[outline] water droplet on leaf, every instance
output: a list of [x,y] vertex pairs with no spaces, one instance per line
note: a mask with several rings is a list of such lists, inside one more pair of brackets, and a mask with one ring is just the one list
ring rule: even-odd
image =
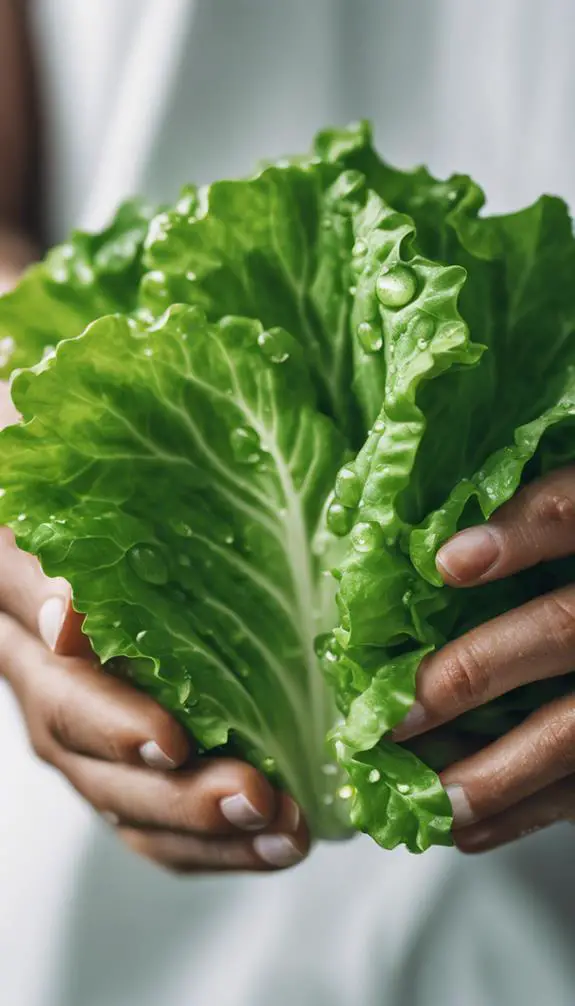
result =
[[398,783],[396,789],[397,787],[397,790],[400,794],[405,795],[409,794],[411,788],[408,784],[404,783]]
[[261,332],[258,336],[257,342],[264,356],[273,363],[283,363],[289,358],[292,347],[291,338],[287,333],[280,329],[273,329],[275,330]]
[[136,638],[136,642],[138,643],[142,642],[145,638],[147,634],[147,630],[142,630],[137,633]]
[[337,775],[338,771],[339,771],[337,765],[332,762],[326,763],[321,766],[321,770],[324,775],[328,776],[332,776]]
[[384,542],[384,534],[379,524],[375,522],[359,522],[353,528],[351,532],[351,540],[354,550],[365,553],[370,552],[383,546]]
[[362,492],[362,484],[359,477],[351,466],[345,466],[340,469],[336,478],[335,490],[337,498],[345,507],[352,508],[356,507],[360,500]]
[[328,529],[333,534],[341,537],[346,535],[350,530],[353,523],[353,512],[335,499],[330,505],[327,512],[326,520]]
[[413,596],[413,592],[410,588],[404,592],[402,598],[402,602],[406,607],[411,603]]
[[148,545],[133,546],[128,553],[130,564],[135,573],[144,581],[155,585],[163,585],[167,583],[168,579],[168,568],[165,560],[161,552],[157,547]]
[[364,257],[367,253],[368,247],[365,241],[358,239],[354,245],[352,251],[352,255],[357,258]]
[[404,307],[412,301],[417,291],[417,281],[415,273],[409,266],[399,264],[391,268],[385,267],[381,271],[376,282],[376,292],[379,300],[385,307],[396,308]]
[[372,769],[369,773],[368,778],[369,783],[376,783],[380,781],[381,777],[381,773],[376,769]]
[[270,756],[266,756],[262,761],[262,770],[268,773],[272,773],[276,771],[276,763],[274,758]]
[[383,337],[380,329],[368,322],[363,322],[358,325],[357,332],[358,339],[362,347],[366,353],[375,353],[382,349],[383,343]]
[[233,453],[236,461],[242,464],[254,464],[260,460],[260,442],[258,436],[254,429],[243,427],[238,427],[232,431],[230,441]]
[[355,790],[353,786],[349,785],[343,785],[338,791],[338,797],[342,800],[347,800],[354,796]]

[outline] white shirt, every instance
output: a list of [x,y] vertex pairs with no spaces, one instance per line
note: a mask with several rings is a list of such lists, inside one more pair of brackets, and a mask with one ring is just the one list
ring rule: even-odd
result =
[[[181,183],[247,173],[258,158],[306,150],[317,127],[361,117],[372,118],[383,156],[402,167],[424,161],[440,176],[467,170],[485,186],[492,209],[513,209],[549,190],[575,201],[575,138],[570,126],[575,86],[571,47],[575,8],[564,0],[230,0],[36,0],[34,18],[50,147],[50,222],[54,240],[75,224],[100,226],[120,199],[138,190],[156,201],[173,197]],[[172,879],[128,854],[58,776],[31,758],[11,697],[0,690],[0,898],[0,1002],[5,1006],[322,1006],[524,1006],[526,1002],[572,1003],[575,978],[568,937],[575,921],[573,889],[565,871],[574,849],[569,827],[472,862],[449,850],[435,850],[421,857],[380,851],[369,839],[318,848],[300,868],[276,876]]]

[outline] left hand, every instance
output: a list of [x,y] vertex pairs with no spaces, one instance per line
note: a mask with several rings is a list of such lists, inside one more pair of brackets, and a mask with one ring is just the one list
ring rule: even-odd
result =
[[[575,821],[575,694],[566,696],[540,708],[509,733],[483,749],[450,766],[440,775],[452,802],[454,814],[454,840],[463,852],[477,852],[490,849],[561,820]],[[394,739],[403,741],[421,734],[522,685],[575,670],[575,584],[540,597],[473,630],[426,658],[418,675],[416,703],[402,724],[393,732]],[[506,577],[540,562],[575,554],[575,467],[557,471],[524,489],[497,511],[485,525],[460,531],[438,551],[437,566],[446,584],[458,588],[476,586]]]

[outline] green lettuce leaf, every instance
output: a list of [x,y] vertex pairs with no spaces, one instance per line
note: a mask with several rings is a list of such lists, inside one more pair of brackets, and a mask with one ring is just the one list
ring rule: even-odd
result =
[[[155,216],[130,203],[103,235],[77,235],[27,274],[18,290],[0,300],[0,334],[7,349],[4,373],[27,366],[13,381],[13,394],[24,423],[0,433],[0,520],[12,526],[22,547],[38,555],[48,574],[66,576],[96,651],[105,662],[128,658],[124,671],[178,716],[205,749],[234,752],[250,760],[299,799],[317,836],[338,836],[352,824],[389,849],[403,842],[413,852],[450,842],[451,809],[437,774],[459,748],[440,737],[401,747],[388,736],[412,705],[422,657],[476,625],[575,577],[575,562],[548,563],[492,586],[459,592],[443,586],[434,565],[438,547],[456,530],[487,518],[526,481],[575,458],[575,246],[569,214],[561,200],[545,197],[519,214],[489,217],[481,189],[464,174],[438,181],[424,167],[404,173],[380,161],[366,123],[319,134],[313,154],[262,166],[253,178],[184,189],[177,205]],[[512,693],[457,720],[458,737],[475,733],[489,739],[512,727],[535,707],[572,687],[569,675]]]
[[334,720],[333,702],[318,671],[314,637],[334,623],[333,591],[325,574],[326,536],[319,533],[323,508],[345,447],[334,425],[318,409],[299,343],[282,330],[265,331],[258,322],[231,318],[209,325],[200,309],[176,305],[156,323],[146,324],[118,316],[95,321],[81,337],[60,343],[54,359],[15,378],[12,396],[26,423],[4,431],[2,451],[5,492],[0,502],[0,519],[14,527],[19,545],[39,555],[45,571],[71,581],[76,610],[86,613],[85,628],[102,660],[129,656],[132,677],[178,716],[205,748],[224,745],[232,734],[237,750],[286,783],[303,805],[317,834],[329,833],[329,822],[322,822],[326,777],[322,767],[330,761],[325,737]]
[[88,323],[103,315],[117,311],[128,312],[135,308],[142,269],[143,242],[155,211],[140,201],[130,201],[121,206],[110,225],[101,233],[73,232],[65,243],[51,249],[43,261],[30,267],[15,290],[0,297],[0,378],[5,378],[18,368],[34,366],[45,352],[51,352],[60,340],[80,334]]
[[[425,651],[549,588],[547,572],[530,573],[464,596],[442,586],[434,561],[439,546],[460,528],[486,518],[512,496],[522,482],[526,464],[532,477],[575,457],[573,443],[575,339],[575,246],[569,214],[563,201],[545,196],[523,212],[497,217],[478,216],[485,200],[480,189],[465,175],[438,182],[423,168],[404,173],[381,162],[372,148],[369,127],[363,122],[351,129],[321,133],[315,144],[319,155],[365,173],[369,186],[400,211],[412,216],[416,229],[414,247],[464,273],[457,308],[486,353],[465,359],[465,350],[450,371],[434,373],[426,362],[428,351],[426,336],[413,345],[411,367],[422,375],[411,398],[410,439],[389,422],[389,396],[392,410],[401,408],[401,390],[385,388],[383,409],[342,487],[355,475],[353,547],[340,569],[339,603],[343,621],[335,637],[344,649],[353,647],[353,658],[360,668],[383,666],[382,685],[377,672],[363,693],[350,702],[347,721],[338,732],[344,741],[353,722],[353,750],[376,752],[377,728],[361,731],[356,706],[363,712],[376,693],[382,736],[404,716],[415,695],[414,658],[417,664]],[[428,648],[411,650],[406,658],[410,669],[400,681],[403,710],[398,714],[396,685],[387,676],[394,652],[409,639]],[[462,727],[490,731],[510,701],[503,699],[463,719]],[[400,312],[395,332],[384,318],[374,338],[388,358],[409,330]],[[546,699],[544,686],[532,688],[529,709]],[[342,674],[344,685],[359,678],[345,667]],[[556,685],[556,694],[569,687],[569,681]],[[374,657],[373,647],[381,647],[380,658]]]

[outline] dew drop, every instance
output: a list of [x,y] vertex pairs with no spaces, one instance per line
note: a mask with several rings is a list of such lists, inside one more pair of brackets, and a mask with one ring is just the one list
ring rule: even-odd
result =
[[342,537],[349,533],[353,523],[353,511],[346,507],[335,499],[329,506],[326,517],[327,527],[332,534]]
[[377,419],[374,424],[373,429],[374,433],[382,434],[385,430],[385,422],[381,419]]
[[120,622],[119,620],[115,620],[112,624],[112,626],[114,629],[118,629],[119,628],[121,623]]
[[135,573],[144,581],[155,585],[163,585],[167,583],[168,579],[168,568],[165,560],[160,550],[156,547],[148,545],[141,545],[130,548],[128,555],[130,563]]
[[344,466],[339,471],[336,478],[335,491],[338,501],[348,508],[353,508],[357,506],[360,500],[362,492],[362,485],[359,477],[351,466]]
[[368,778],[369,783],[376,783],[380,781],[381,775],[380,771],[376,769],[372,769],[369,773]]
[[244,664],[238,665],[238,673],[241,678],[246,679],[250,676],[251,672],[251,668]]
[[352,297],[356,295],[357,291],[357,289],[356,285],[351,285],[349,288],[349,293]]
[[22,513],[18,515],[17,520],[19,522],[23,522],[27,519],[27,515],[24,513]]
[[427,345],[434,335],[436,324],[434,319],[428,314],[422,312],[417,314],[409,326],[408,333],[409,338],[415,342],[419,349],[425,349]]
[[384,534],[379,524],[375,522],[359,522],[353,528],[351,532],[351,541],[355,550],[364,553],[370,552],[384,545]]
[[153,349],[150,347],[146,347],[143,351],[143,355],[149,358],[153,356]]
[[383,338],[380,330],[368,322],[363,322],[358,325],[357,332],[358,339],[362,347],[366,353],[375,353],[382,349],[383,343]]
[[282,363],[289,359],[292,346],[289,334],[280,329],[275,329],[270,331],[264,331],[259,334],[257,339],[257,343],[265,357],[272,362],[277,364]]
[[0,498],[4,497],[6,493],[6,491],[4,488],[0,488]]
[[338,657],[336,653],[332,650],[328,648],[324,652],[323,657],[327,662],[332,663],[338,662]]
[[333,222],[331,218],[329,217],[324,217],[322,221],[322,228],[327,231],[333,229]]
[[147,634],[147,630],[142,630],[137,633],[136,637],[136,641],[137,643],[141,643],[145,638]]
[[367,255],[368,247],[365,241],[358,239],[355,243],[352,250],[352,255],[357,258],[361,258]]
[[234,536],[232,533],[228,533],[224,536],[223,540],[225,544],[233,544],[234,540]]
[[324,775],[329,776],[334,776],[338,774],[338,767],[332,762],[326,763],[321,766],[321,770]]
[[354,787],[350,785],[343,785],[338,791],[338,797],[342,800],[347,800],[354,796],[355,791]]
[[330,806],[334,803],[334,799],[333,795],[329,794],[324,794],[322,797],[322,803],[326,806]]
[[[182,705],[189,705],[194,704],[194,689],[192,683],[188,678],[179,686],[178,695],[179,700]],[[189,702],[191,698],[193,702]]]
[[411,788],[408,784],[404,783],[398,783],[396,788],[399,793],[403,795],[410,793]]
[[173,526],[174,530],[180,537],[184,537],[188,538],[193,536],[193,532],[190,526],[186,523],[182,521],[176,521]]
[[262,761],[261,765],[263,770],[268,773],[272,773],[276,771],[276,763],[274,758],[270,756],[266,756]]
[[402,308],[412,301],[417,291],[417,280],[414,271],[408,266],[400,264],[390,268],[384,267],[381,271],[376,282],[376,292],[379,300],[385,307],[396,308]]
[[242,464],[256,464],[260,459],[260,442],[257,434],[254,429],[243,427],[238,427],[232,431],[230,441],[233,454],[236,461]]
[[413,592],[410,588],[404,592],[402,598],[402,602],[404,606],[408,606],[411,602],[413,597]]

